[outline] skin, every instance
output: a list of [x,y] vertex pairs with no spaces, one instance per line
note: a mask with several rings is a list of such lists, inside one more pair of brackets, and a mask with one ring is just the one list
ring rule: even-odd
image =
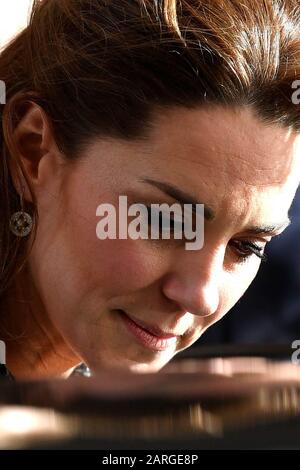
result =
[[[154,116],[152,131],[146,140],[129,142],[113,139],[95,139],[82,151],[82,157],[74,163],[67,162],[56,146],[46,115],[37,105],[31,104],[15,132],[23,163],[38,201],[39,221],[37,235],[26,268],[18,277],[5,302],[7,315],[3,316],[0,332],[7,345],[7,365],[17,377],[40,377],[61,375],[80,362],[85,361],[92,369],[119,368],[128,371],[154,372],[160,370],[174,355],[193,344],[208,327],[223,317],[245,292],[258,271],[260,260],[254,253],[244,260],[237,242],[248,240],[263,248],[270,239],[284,230],[289,210],[299,182],[300,166],[300,137],[286,128],[261,122],[251,108],[231,108],[213,107],[190,110],[177,108],[159,111]],[[205,222],[205,243],[201,250],[187,251],[183,240],[99,240],[96,236],[96,207],[102,203],[111,203],[118,207],[118,195],[128,195],[128,203],[171,203],[178,202],[141,178],[163,181],[188,193],[213,211],[214,217]],[[153,351],[140,344],[125,327],[116,310],[120,308],[139,320],[179,335],[172,347],[165,351]],[[273,233],[254,233],[252,227],[284,224]]]

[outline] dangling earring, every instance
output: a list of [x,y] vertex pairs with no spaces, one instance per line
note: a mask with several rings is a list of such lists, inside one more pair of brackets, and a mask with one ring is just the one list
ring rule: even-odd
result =
[[[33,224],[32,217],[26,212],[22,210],[16,212],[11,216],[10,221],[10,229],[13,234],[19,237],[25,237],[31,232]],[[21,207],[23,207],[22,202],[23,197],[21,195],[20,197]]]

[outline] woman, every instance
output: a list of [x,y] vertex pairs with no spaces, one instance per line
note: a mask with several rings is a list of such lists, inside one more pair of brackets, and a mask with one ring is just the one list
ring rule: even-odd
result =
[[[117,367],[128,371],[158,372],[178,352],[192,345],[208,327],[224,316],[243,294],[257,273],[265,245],[289,224],[288,213],[299,182],[300,168],[300,118],[296,82],[300,69],[300,14],[297,1],[265,0],[163,0],[42,0],[35,3],[28,27],[5,48],[0,57],[0,77],[6,85],[6,104],[1,107],[1,304],[0,337],[6,344],[8,368],[17,379],[61,376],[83,361],[93,369]],[[98,205],[118,206],[119,196],[126,196],[129,204],[200,203],[205,207],[204,246],[197,250],[187,250],[183,239],[99,239],[96,234]]]

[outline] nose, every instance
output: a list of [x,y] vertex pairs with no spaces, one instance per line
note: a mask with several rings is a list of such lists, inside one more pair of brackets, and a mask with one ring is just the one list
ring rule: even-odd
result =
[[214,252],[208,252],[204,253],[204,248],[197,253],[194,251],[186,251],[184,255],[176,260],[176,264],[172,266],[172,270],[165,279],[163,287],[163,292],[166,297],[180,305],[180,307],[186,311],[198,316],[207,317],[217,312],[220,302],[220,296],[222,284],[222,278],[224,257],[224,253],[222,249]]

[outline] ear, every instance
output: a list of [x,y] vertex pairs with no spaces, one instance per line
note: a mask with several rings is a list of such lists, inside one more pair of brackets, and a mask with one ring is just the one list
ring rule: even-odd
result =
[[[58,159],[61,155],[56,145],[48,117],[42,108],[34,102],[28,102],[21,119],[15,129],[13,135],[14,141],[18,151],[18,155],[32,189],[35,195],[47,184],[50,177],[57,171]],[[15,187],[18,193],[22,193],[25,200],[32,202],[32,198],[26,182],[23,177],[21,182],[17,176],[16,167],[11,167],[12,176]]]

